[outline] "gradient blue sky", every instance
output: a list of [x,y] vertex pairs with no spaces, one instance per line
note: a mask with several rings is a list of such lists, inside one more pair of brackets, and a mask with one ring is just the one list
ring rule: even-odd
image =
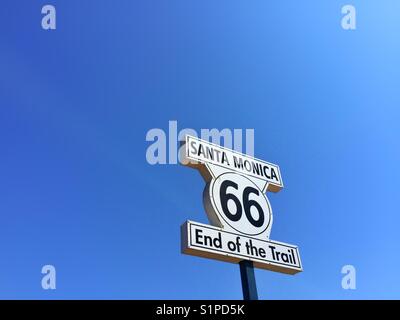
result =
[[[179,128],[255,128],[255,156],[280,165],[285,188],[269,197],[275,215],[271,239],[299,245],[304,267],[304,273],[291,276],[260,270],[255,271],[261,299],[319,299],[400,298],[399,168],[400,160],[400,2],[396,0],[328,1],[148,0],[36,1],[7,0],[0,3],[0,298],[238,299],[242,298],[238,265],[181,255],[179,226],[187,219],[208,223],[202,204],[203,180],[197,171],[178,165],[149,165],[146,161],[146,132],[152,128],[168,129],[168,121],[177,119]],[[41,6],[47,3],[55,5],[57,10],[57,31],[41,30]],[[341,28],[341,7],[349,2],[357,8],[357,31],[346,31]],[[45,292],[41,287],[41,266],[53,264],[57,271],[57,290]],[[349,292],[341,288],[341,267],[346,264],[355,265],[357,272],[357,289]]]

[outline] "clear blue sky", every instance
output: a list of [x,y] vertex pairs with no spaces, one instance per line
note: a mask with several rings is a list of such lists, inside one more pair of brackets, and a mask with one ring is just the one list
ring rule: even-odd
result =
[[[125,0],[6,1],[0,3],[0,298],[242,299],[238,265],[181,255],[179,226],[187,219],[208,223],[202,204],[203,180],[197,171],[178,165],[151,166],[146,161],[146,132],[153,128],[167,129],[169,120],[177,120],[180,128],[255,128],[255,156],[280,165],[285,188],[269,198],[275,215],[271,239],[299,245],[304,267],[304,273],[291,276],[260,270],[255,271],[261,299],[331,298],[335,299],[400,298],[400,194],[399,189],[400,139],[400,2],[385,0],[346,1],[198,0],[143,1]],[[57,8],[57,30],[48,32],[41,29],[41,6],[48,2]],[[349,2],[357,8],[357,31],[346,31],[341,28],[341,7]],[[45,292],[41,287],[41,267],[46,264],[55,265],[57,272],[57,290]],[[355,265],[357,272],[357,289],[349,292],[341,288],[341,267],[346,264]]]

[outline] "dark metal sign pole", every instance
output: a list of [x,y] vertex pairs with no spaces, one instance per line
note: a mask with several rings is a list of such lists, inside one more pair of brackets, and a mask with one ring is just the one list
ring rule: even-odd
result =
[[240,267],[240,270],[242,286],[243,296],[244,300],[258,300],[258,296],[255,277],[254,270],[253,261],[244,260],[239,263]]

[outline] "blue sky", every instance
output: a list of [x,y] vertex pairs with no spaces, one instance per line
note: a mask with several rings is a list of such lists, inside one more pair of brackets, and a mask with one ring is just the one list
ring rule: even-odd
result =
[[[291,276],[260,270],[256,271],[260,299],[323,299],[400,298],[399,170],[400,156],[400,41],[400,2],[394,0],[340,1],[226,1],[189,1],[79,0],[15,1],[1,2],[0,22],[0,298],[75,299],[242,299],[239,270],[237,265],[182,255],[180,251],[180,225],[187,219],[207,223],[202,201],[204,182],[197,171],[178,165],[148,165],[145,155],[150,143],[144,139],[151,128],[168,129],[168,121],[177,120],[179,128],[255,129],[255,157],[279,164],[285,187],[280,193],[268,195],[275,216],[270,239],[299,245],[305,272]],[[47,31],[41,29],[41,7],[48,3],[55,5],[57,12],[57,30]],[[357,9],[357,30],[346,31],[341,28],[341,6],[352,3]],[[48,263],[57,269],[57,290],[44,291],[41,287],[41,267]],[[357,273],[357,290],[342,290],[340,269],[347,264],[355,265]]]

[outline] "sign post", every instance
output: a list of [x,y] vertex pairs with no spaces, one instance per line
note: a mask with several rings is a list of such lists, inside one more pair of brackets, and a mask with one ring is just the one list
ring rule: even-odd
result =
[[239,263],[240,267],[241,280],[242,284],[242,288],[244,300],[258,300],[258,294],[256,284],[253,262],[248,260],[244,260]]
[[293,245],[275,241],[269,239],[273,221],[272,210],[266,192],[278,192],[284,187],[278,166],[191,136],[186,136],[185,144],[181,149],[181,162],[185,165],[199,170],[206,183],[203,195],[203,202],[210,225],[203,224],[187,220],[181,227],[181,251],[185,254],[214,259],[239,264],[242,282],[244,300],[257,300],[258,296],[254,272],[254,267],[289,274],[295,274],[302,271],[302,267],[298,247]]

